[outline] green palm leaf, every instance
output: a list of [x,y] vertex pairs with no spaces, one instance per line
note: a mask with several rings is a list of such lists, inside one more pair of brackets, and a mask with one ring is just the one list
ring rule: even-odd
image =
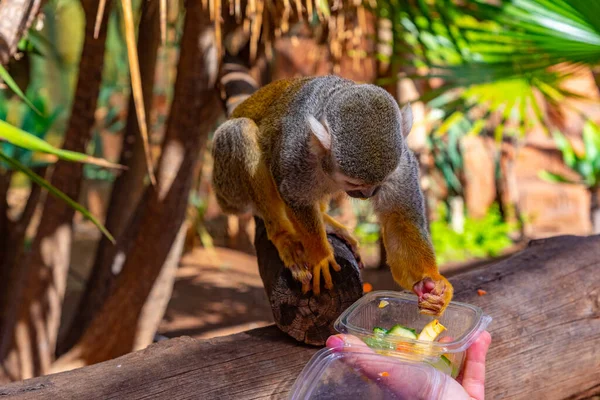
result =
[[5,66],[0,65],[0,77],[12,91],[20,97],[30,108],[34,110],[37,114],[42,115],[41,113],[24,94],[17,84],[12,78],[8,72],[4,67]]
[[15,159],[7,156],[0,151],[0,159],[6,163],[12,168],[20,171],[27,175],[31,181],[41,186],[54,196],[66,202],[69,206],[78,211],[95,224],[106,237],[113,243],[116,243],[113,237],[108,231],[91,213],[78,203],[74,201],[65,194],[50,184],[49,182],[38,175],[33,171]]
[[31,151],[41,152],[51,154],[59,158],[69,161],[79,162],[111,168],[124,168],[117,164],[111,163],[105,160],[89,156],[85,154],[59,149],[53,146],[47,142],[4,121],[0,120],[0,140],[4,140],[16,146],[27,149]]

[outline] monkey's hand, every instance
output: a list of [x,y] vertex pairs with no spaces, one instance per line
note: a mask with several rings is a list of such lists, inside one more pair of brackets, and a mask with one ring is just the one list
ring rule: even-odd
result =
[[294,279],[302,283],[303,287],[310,284],[312,276],[305,259],[305,254],[304,247],[301,241],[292,234],[285,232],[287,233],[282,233],[273,238],[272,241],[278,251],[280,258],[284,264],[291,272]]
[[[333,289],[333,284],[330,271],[329,269],[331,265],[336,272],[338,272],[342,269],[336,261],[334,256],[332,252],[327,258],[323,258],[322,260],[312,264],[312,289],[314,295],[320,295],[320,277],[322,272],[325,283],[325,287],[328,289]],[[303,293],[307,293],[311,289],[310,282],[306,283],[303,283],[303,288],[302,286]]]
[[435,280],[428,277],[423,279],[414,285],[413,288],[414,293],[418,296],[418,305],[421,313],[434,316],[440,316],[448,305],[452,298],[453,294],[453,288],[446,278],[440,275],[438,275]]

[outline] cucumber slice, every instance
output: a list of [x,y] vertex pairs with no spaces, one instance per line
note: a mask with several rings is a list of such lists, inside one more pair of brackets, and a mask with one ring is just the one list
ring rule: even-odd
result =
[[454,373],[455,369],[453,368],[452,363],[445,355],[441,355],[439,360],[433,363],[429,363],[430,365],[444,373],[453,377],[455,377]]
[[385,329],[380,327],[374,327],[373,329],[373,333],[377,336],[383,336],[387,334],[389,332]]
[[369,347],[375,350],[393,350],[394,346],[390,343],[380,338],[365,338],[364,341]]
[[390,335],[408,338],[413,339],[417,339],[417,335],[415,330],[403,326],[399,324],[397,324],[387,331],[387,334]]

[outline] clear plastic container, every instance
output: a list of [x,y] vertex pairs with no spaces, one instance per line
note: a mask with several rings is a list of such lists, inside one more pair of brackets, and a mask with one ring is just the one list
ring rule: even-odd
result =
[[378,337],[372,330],[376,327],[388,329],[397,324],[414,329],[418,332],[435,317],[419,314],[417,296],[401,292],[383,291],[376,291],[367,294],[348,308],[338,319],[334,326],[338,332],[357,336],[379,354],[391,356],[407,361],[429,364],[453,377],[457,376],[464,362],[465,351],[491,322],[491,317],[484,314],[480,308],[460,302],[451,302],[438,320],[446,328],[434,342],[430,342],[395,336]]
[[[442,400],[443,395],[447,382],[446,376],[438,372],[429,366],[411,361],[402,360],[374,353],[370,354],[336,350],[325,348],[316,353],[299,375],[290,392],[289,400],[326,400],[341,399],[364,400],[386,400],[390,399],[407,400],[423,399],[432,400]],[[397,377],[402,377],[401,383]]]

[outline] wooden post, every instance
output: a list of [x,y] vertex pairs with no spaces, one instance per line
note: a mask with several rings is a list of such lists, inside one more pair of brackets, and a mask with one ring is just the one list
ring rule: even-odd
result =
[[332,271],[332,277],[335,288],[328,290],[321,285],[321,294],[315,297],[311,292],[303,294],[301,288],[301,283],[294,280],[290,272],[283,264],[279,258],[275,246],[268,240],[263,221],[255,217],[256,227],[255,246],[257,254],[260,275],[265,286],[276,324],[281,330],[297,340],[312,345],[323,345],[328,337],[335,332],[332,324],[343,311],[362,296],[362,283],[358,264],[348,246],[337,237],[330,235],[328,237],[336,255],[336,260],[343,269],[339,272]]

